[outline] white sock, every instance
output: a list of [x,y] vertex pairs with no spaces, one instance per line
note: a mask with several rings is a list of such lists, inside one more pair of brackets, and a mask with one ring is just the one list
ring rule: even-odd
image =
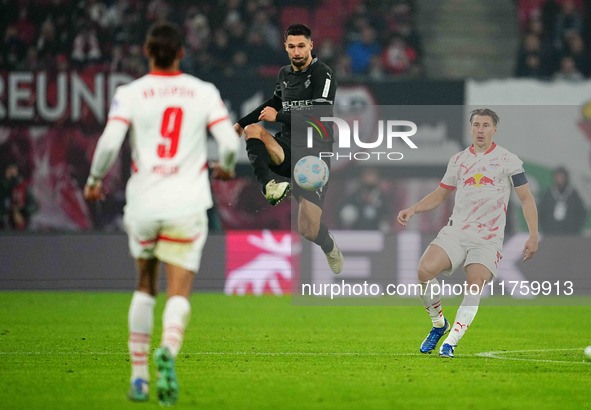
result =
[[148,354],[150,347],[150,339],[153,327],[153,313],[155,302],[155,298],[148,294],[136,290],[133,295],[129,310],[128,320],[129,332],[129,341],[128,343],[132,368],[132,374],[131,379],[132,381],[138,378],[149,380],[148,361]]
[[471,294],[466,294],[457,312],[452,329],[443,343],[445,343],[456,346],[467,330],[472,322],[478,310],[478,306],[480,301],[480,294],[473,295]]
[[[435,278],[427,282],[420,282],[421,290],[421,295],[420,297],[432,321],[434,327],[438,328],[443,327],[445,323],[442,311],[440,295],[440,289],[438,280]],[[436,284],[436,288],[432,287]]]
[[173,296],[167,301],[163,316],[163,333],[161,346],[168,348],[174,358],[176,357],[181,347],[182,341],[183,341],[184,331],[189,319],[191,309],[189,301],[185,297],[179,296]]

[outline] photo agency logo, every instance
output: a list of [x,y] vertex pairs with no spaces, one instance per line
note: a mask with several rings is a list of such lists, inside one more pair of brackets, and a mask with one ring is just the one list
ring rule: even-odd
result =
[[403,120],[377,120],[377,137],[372,138],[369,134],[360,134],[360,120],[356,119],[352,120],[352,130],[349,122],[342,118],[331,116],[323,116],[318,119],[306,115],[307,131],[307,148],[313,148],[315,140],[323,142],[329,140],[327,127],[336,125],[335,139],[338,145],[337,153],[331,151],[319,152],[318,157],[323,158],[329,158],[333,160],[366,161],[371,159],[378,160],[384,159],[398,161],[404,158],[403,152],[393,150],[395,140],[399,139],[412,149],[419,149],[410,138],[417,133],[417,126],[414,122]]

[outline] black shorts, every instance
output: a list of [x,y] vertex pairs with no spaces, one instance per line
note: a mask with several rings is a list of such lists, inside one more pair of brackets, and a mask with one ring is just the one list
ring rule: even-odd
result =
[[[318,156],[320,152],[332,151],[332,143],[328,144],[322,148],[309,149],[304,147],[302,148],[292,149],[291,143],[290,139],[282,137],[279,132],[274,137],[276,141],[283,149],[285,156],[284,161],[279,165],[270,164],[270,170],[277,174],[286,178],[292,178],[293,170],[296,163],[303,157],[310,155]],[[298,201],[303,198],[313,203],[322,209],[326,192],[330,181],[330,178],[326,185],[317,191],[310,191],[302,189],[297,183],[291,182],[292,193]],[[330,158],[322,158],[327,164],[330,171]]]

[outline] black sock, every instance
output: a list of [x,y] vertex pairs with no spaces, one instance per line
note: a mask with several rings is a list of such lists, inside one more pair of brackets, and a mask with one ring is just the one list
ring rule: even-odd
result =
[[253,168],[254,173],[261,187],[263,193],[265,193],[265,186],[271,179],[269,175],[269,169],[270,157],[265,145],[261,139],[251,138],[246,141],[246,148],[249,160]]
[[320,246],[324,253],[330,253],[334,247],[334,243],[332,239],[329,235],[328,228],[321,222],[318,234],[316,238],[313,242]]

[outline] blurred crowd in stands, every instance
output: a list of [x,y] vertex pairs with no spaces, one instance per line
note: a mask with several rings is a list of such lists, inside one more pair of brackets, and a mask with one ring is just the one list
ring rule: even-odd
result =
[[158,20],[171,20],[184,31],[186,54],[182,68],[187,72],[203,77],[221,73],[226,76],[249,76],[253,74],[274,77],[279,67],[288,63],[283,48],[283,31],[290,24],[302,22],[312,27],[315,52],[342,77],[368,75],[375,79],[405,76],[419,76],[421,72],[421,45],[413,19],[415,12],[412,0],[302,0],[297,2],[280,0],[0,0],[0,32],[3,40],[0,47],[0,67],[10,70],[55,70],[80,69],[93,66],[138,76],[147,72],[147,62],[142,54],[142,45],[147,28]]
[[589,78],[591,74],[591,54],[589,50],[589,35],[591,31],[591,1],[587,0],[517,0],[517,6],[518,16],[522,38],[518,54],[515,76],[543,79],[557,79],[577,81]]

